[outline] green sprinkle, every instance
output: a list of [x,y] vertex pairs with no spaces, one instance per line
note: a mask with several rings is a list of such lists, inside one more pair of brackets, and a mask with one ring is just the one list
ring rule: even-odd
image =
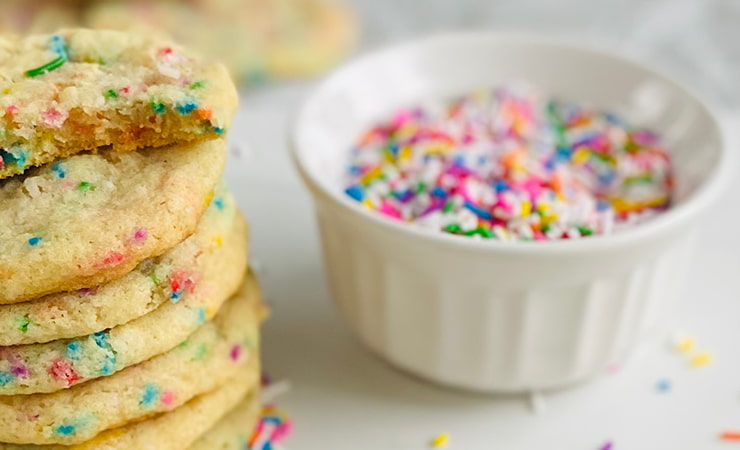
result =
[[81,181],[78,186],[78,190],[85,192],[95,191],[95,185],[91,183],[86,181]]
[[209,351],[207,345],[203,344],[202,344],[200,345],[199,345],[193,358],[193,360],[202,360],[207,357]]
[[26,71],[26,76],[31,77],[36,77],[38,76],[54,70],[60,67],[66,63],[67,59],[63,56],[59,56],[51,61],[37,68]]
[[454,202],[452,200],[448,200],[444,206],[443,211],[444,213],[448,213],[452,210],[454,206]]
[[447,225],[443,230],[449,233],[458,234],[462,232],[462,229],[459,224],[455,223],[454,223]]
[[164,114],[166,111],[166,106],[161,102],[153,102],[152,104],[152,108],[155,113],[160,114]]
[[593,230],[588,227],[582,226],[578,226],[577,228],[581,235],[584,236],[589,236],[593,234]]
[[426,189],[426,184],[423,182],[419,182],[415,189],[415,193],[418,194],[425,191]]
[[119,97],[119,95],[115,90],[111,89],[108,89],[104,94],[106,98],[111,99],[115,99]]
[[546,224],[542,226],[541,231],[544,233],[548,233],[551,229],[551,228],[550,224]]
[[31,321],[27,314],[23,316],[17,318],[17,329],[25,334],[28,330],[28,328],[31,323]]
[[485,228],[480,227],[473,230],[470,230],[463,233],[466,236],[470,236],[479,235],[482,237],[487,238],[491,238],[495,237],[491,231]]
[[204,80],[199,80],[194,82],[190,85],[190,89],[200,89],[206,86],[206,81]]
[[625,178],[624,183],[626,185],[639,184],[643,183],[650,184],[654,182],[653,178],[651,174],[642,174],[644,175],[639,175]]

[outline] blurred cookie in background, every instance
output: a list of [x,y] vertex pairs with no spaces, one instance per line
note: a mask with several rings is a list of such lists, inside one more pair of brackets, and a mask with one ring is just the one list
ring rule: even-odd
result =
[[0,33],[39,33],[48,32],[59,28],[77,25],[80,19],[80,8],[77,1],[67,0],[1,0],[0,5]]
[[290,78],[314,76],[330,68],[351,50],[357,39],[357,24],[348,7],[332,0],[194,0],[186,1],[104,0],[89,3],[83,12],[82,19],[84,25],[94,28],[127,29],[152,29],[172,35],[176,40],[197,50],[205,57],[224,62],[229,68],[234,78],[241,82],[258,83],[273,78]]

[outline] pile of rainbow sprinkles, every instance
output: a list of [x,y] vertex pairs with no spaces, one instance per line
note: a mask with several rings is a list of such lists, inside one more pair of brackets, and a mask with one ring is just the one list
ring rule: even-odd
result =
[[550,99],[522,82],[476,93],[450,101],[439,101],[397,111],[390,119],[367,130],[352,149],[345,194],[385,216],[430,230],[479,238],[513,241],[570,239],[615,232],[620,229],[642,223],[669,207],[673,185],[670,155],[654,132],[631,125],[617,114]]

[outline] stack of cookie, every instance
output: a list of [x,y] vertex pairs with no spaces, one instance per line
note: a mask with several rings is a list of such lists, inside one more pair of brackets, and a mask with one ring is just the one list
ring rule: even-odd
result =
[[151,36],[108,31],[66,30],[50,35],[0,39],[0,335],[0,449],[63,448],[94,449],[134,449],[241,448],[259,415],[259,379],[258,328],[264,314],[256,281],[247,274],[246,224],[220,179],[226,157],[225,135],[236,110],[236,91],[225,68],[194,59],[178,46]]

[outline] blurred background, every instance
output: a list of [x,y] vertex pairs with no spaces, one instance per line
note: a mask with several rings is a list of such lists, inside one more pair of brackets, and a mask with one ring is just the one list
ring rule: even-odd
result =
[[347,55],[415,36],[451,29],[525,30],[583,41],[653,62],[727,107],[737,107],[740,102],[736,88],[740,77],[740,3],[736,0],[620,0],[600,1],[576,0],[333,0],[288,0],[1,0],[0,29],[19,31],[47,31],[60,26],[80,24],[87,26],[109,28],[152,28],[164,32],[212,57],[224,60],[238,79],[256,85],[266,81],[312,77],[321,74]]

